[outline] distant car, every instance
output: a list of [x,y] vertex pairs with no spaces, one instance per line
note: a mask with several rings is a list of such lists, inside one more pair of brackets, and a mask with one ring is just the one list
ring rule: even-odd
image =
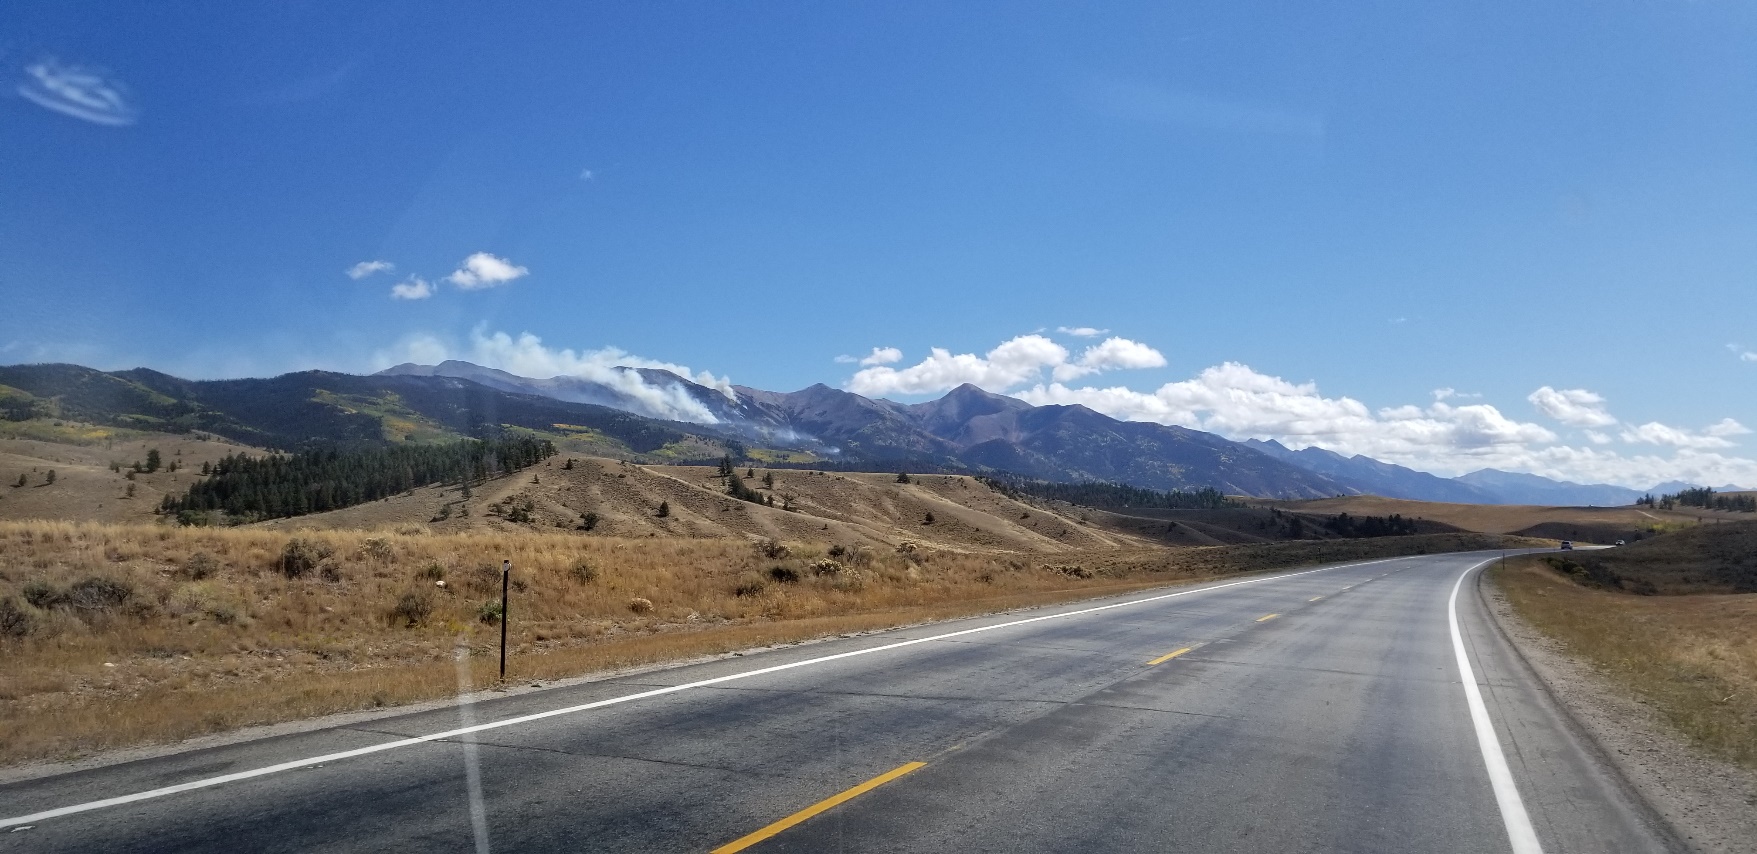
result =
[[1626,544],[1624,540],[1619,539],[1615,541],[1614,546],[1623,546]]
[[1573,550],[1573,545],[1571,541],[1563,540],[1560,544],[1560,550]]

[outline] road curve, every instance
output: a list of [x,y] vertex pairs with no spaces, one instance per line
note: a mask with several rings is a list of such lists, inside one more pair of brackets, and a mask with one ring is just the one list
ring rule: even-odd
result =
[[1492,624],[1477,593],[1476,571],[1487,554],[1425,556],[1324,567],[809,644],[343,727],[231,745],[0,786],[0,851],[532,851],[952,851],[1649,852],[1681,849],[1565,718]]

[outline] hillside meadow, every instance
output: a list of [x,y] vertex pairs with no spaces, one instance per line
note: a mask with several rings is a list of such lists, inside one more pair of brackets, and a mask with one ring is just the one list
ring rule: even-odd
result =
[[439,532],[412,523],[372,530],[225,529],[91,523],[0,521],[0,762],[76,757],[107,748],[166,741],[245,726],[449,696],[458,688],[454,649],[467,646],[474,685],[494,681],[501,560],[512,560],[510,678],[540,680],[810,638],[1325,561],[1515,545],[1523,541],[1474,534],[1295,542],[1195,549],[1092,549],[1076,553],[977,552],[945,549],[907,539],[893,546],[752,537],[684,538],[586,536],[576,532]]
[[[1757,769],[1757,594],[1695,593],[1688,595],[1634,595],[1595,578],[1578,564],[1555,555],[1530,555],[1508,561],[1492,574],[1518,615],[1561,643],[1570,656],[1584,661],[1623,690],[1649,703],[1682,734],[1713,753]],[[1657,580],[1676,593],[1686,589],[1675,567],[1690,543],[1654,550],[1656,559],[1649,566],[1641,554],[1618,555],[1617,568],[1624,576]]]

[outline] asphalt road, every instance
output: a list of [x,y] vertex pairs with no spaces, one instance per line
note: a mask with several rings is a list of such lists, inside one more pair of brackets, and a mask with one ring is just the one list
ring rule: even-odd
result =
[[[1487,557],[1481,554],[1416,557],[1283,574],[840,639],[337,728],[198,751],[0,787],[0,851],[703,851],[740,845],[753,852],[887,851],[1480,852],[1644,852],[1676,850],[1674,842],[1558,711],[1489,620],[1470,569]],[[1461,671],[1460,650],[1480,699],[1476,714]]]

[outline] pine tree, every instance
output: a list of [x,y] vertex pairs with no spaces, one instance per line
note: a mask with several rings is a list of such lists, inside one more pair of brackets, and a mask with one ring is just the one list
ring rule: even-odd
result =
[[148,451],[146,466],[146,472],[151,473],[156,472],[161,467],[162,459],[159,450],[155,448]]
[[774,486],[774,477],[772,472],[765,472],[763,478],[764,486],[772,490]]
[[670,510],[668,501],[662,501],[657,510],[657,517],[662,518],[666,518],[670,516]]
[[45,479],[45,485],[51,485],[55,483],[57,478],[56,471],[52,469],[47,471]]

